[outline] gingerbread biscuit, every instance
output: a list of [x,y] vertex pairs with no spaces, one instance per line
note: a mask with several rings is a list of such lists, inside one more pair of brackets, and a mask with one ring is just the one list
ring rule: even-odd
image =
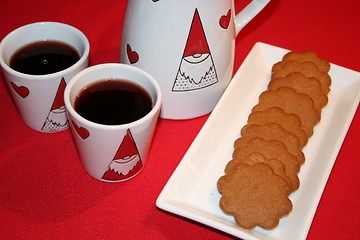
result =
[[299,52],[293,51],[288,53],[283,56],[282,61],[274,65],[274,70],[276,70],[280,69],[283,65],[284,64],[289,61],[295,61],[301,63],[306,62],[310,62],[314,63],[321,72],[325,72],[328,73],[330,68],[330,63],[327,61],[318,57],[316,53],[310,50],[306,50],[308,51]]
[[312,77],[318,79],[321,85],[321,88],[325,95],[327,95],[330,90],[331,80],[329,73],[321,72],[314,63],[308,62],[301,63],[294,61],[288,61],[283,65],[281,69],[275,70],[273,67],[273,73],[272,71],[271,79],[287,77],[286,76],[291,73],[296,72],[302,73],[305,77]]
[[263,163],[258,163],[253,165],[239,164],[234,172],[230,174],[222,176],[217,183],[218,190],[222,195],[220,202],[220,208],[227,214],[233,215],[237,224],[244,228],[250,229],[258,226],[267,229],[274,229],[278,224],[280,219],[290,213],[292,209],[292,204],[288,197],[290,191],[287,182],[279,176],[275,175],[270,167]]
[[277,107],[273,107],[263,111],[255,111],[250,114],[248,118],[248,124],[255,124],[262,125],[274,122],[278,124],[286,130],[294,134],[298,137],[301,150],[308,142],[308,137],[305,132],[302,128],[300,119],[297,115],[290,113],[285,113],[281,108]]
[[291,182],[290,178],[286,175],[285,171],[285,167],[283,163],[280,160],[276,159],[266,159],[262,154],[258,153],[254,152],[256,153],[252,153],[245,158],[241,159],[234,159],[230,161],[227,165],[225,169],[225,174],[232,174],[230,173],[238,166],[238,164],[245,163],[243,164],[253,165],[260,162],[266,164],[271,167],[271,168],[276,176],[277,175],[283,178],[290,184],[291,184]]
[[245,125],[241,130],[241,136],[253,138],[256,137],[260,137],[268,141],[272,140],[276,140],[282,142],[286,147],[289,152],[290,153],[295,156],[299,163],[302,164],[305,162],[305,158],[304,154],[300,149],[299,140],[297,136],[285,130],[279,125],[276,123],[270,123],[265,125],[249,124]]
[[235,159],[241,159],[245,158],[254,152],[262,154],[265,158],[270,159],[278,159],[284,164],[285,168],[285,174],[290,178],[291,182],[291,190],[294,191],[299,188],[299,179],[297,175],[300,169],[300,165],[297,159],[293,155],[289,153],[286,147],[283,143],[276,140],[267,141],[261,138],[250,138],[244,146],[236,148],[233,153],[232,158]]
[[301,121],[302,127],[309,137],[313,135],[313,128],[320,120],[320,113],[314,108],[312,99],[308,95],[297,92],[291,88],[287,87],[282,87],[274,91],[267,90],[262,93],[259,98],[259,103],[253,107],[252,111],[264,111],[272,107],[280,107],[284,112],[289,113],[294,113],[299,117]]
[[248,143],[250,139],[253,139],[250,137],[246,137],[242,136],[235,140],[234,145],[234,150],[241,147],[245,147],[247,143]]
[[283,78],[275,78],[270,81],[268,85],[268,90],[276,90],[281,87],[289,87],[293,89],[297,92],[306,94],[313,100],[315,109],[319,111],[327,104],[328,98],[326,94],[322,91],[320,81],[315,78],[311,78],[305,77],[302,73],[294,72],[289,74]]

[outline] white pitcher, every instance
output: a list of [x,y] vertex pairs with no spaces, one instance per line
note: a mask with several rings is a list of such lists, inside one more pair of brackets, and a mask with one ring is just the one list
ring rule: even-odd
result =
[[254,0],[245,8],[239,14],[235,15],[234,0],[128,0],[127,8],[124,22],[121,47],[121,62],[134,65],[150,73],[158,82],[162,90],[163,100],[160,117],[171,119],[189,119],[204,115],[212,111],[232,78],[235,47],[235,39],[239,31],[255,16],[265,7],[270,0]]

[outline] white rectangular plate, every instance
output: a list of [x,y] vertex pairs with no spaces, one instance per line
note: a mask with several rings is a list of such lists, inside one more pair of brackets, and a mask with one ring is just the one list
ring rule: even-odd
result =
[[253,106],[257,104],[259,95],[266,89],[270,76],[272,65],[280,60],[288,50],[257,42],[239,69],[212,113],[157,199],[156,205],[160,208],[204,224],[244,239],[305,239],[329,175],[358,105],[360,98],[360,73],[332,64],[329,74],[332,78],[331,92],[329,94],[329,102],[322,112],[322,118],[319,124],[315,127],[313,135],[303,150],[307,160],[299,172],[299,176],[301,184],[299,190],[291,194],[290,198],[293,204],[293,211],[286,217],[281,219],[279,226],[272,230],[266,230],[257,227],[251,230],[247,230],[237,226],[232,216],[224,214],[219,207],[220,195],[217,190],[217,179],[224,174],[224,169],[231,157],[233,150],[233,143],[240,135],[240,130],[245,124]]

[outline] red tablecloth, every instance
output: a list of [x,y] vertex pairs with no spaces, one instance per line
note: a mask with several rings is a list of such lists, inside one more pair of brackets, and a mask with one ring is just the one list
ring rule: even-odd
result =
[[[158,124],[147,165],[140,175],[128,182],[112,184],[97,181],[86,174],[81,165],[69,130],[54,134],[46,134],[35,132],[24,125],[15,108],[1,76],[0,89],[0,239],[187,239],[229,239],[231,236],[177,216],[164,212],[154,205],[159,194],[208,117],[208,115],[196,119],[179,121],[161,119]],[[360,72],[360,20],[359,22],[360,1],[354,0],[342,1],[338,0],[274,0],[238,35],[235,65],[235,72],[255,43],[259,41],[285,48],[300,51],[310,48],[331,62]],[[124,0],[80,0],[64,1],[56,0],[46,1],[0,0],[0,40],[13,29],[29,23],[41,21],[57,21],[72,25],[80,29],[88,36],[91,46],[91,65],[119,61],[120,36],[126,3]],[[359,212],[360,182],[359,174],[360,168],[360,111],[358,110],[354,118],[336,161],[322,197],[308,235],[308,239],[357,239],[360,232],[360,216]],[[235,0],[237,10],[241,9],[249,0]]]

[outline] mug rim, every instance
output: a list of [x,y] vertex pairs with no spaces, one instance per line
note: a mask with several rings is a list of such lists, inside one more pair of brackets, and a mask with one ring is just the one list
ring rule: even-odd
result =
[[[9,33],[4,37],[0,43],[0,64],[3,70],[14,76],[22,79],[37,80],[44,80],[55,77],[63,75],[74,70],[79,67],[87,61],[89,56],[90,50],[90,44],[88,39],[84,33],[78,29],[68,24],[57,22],[46,21],[42,22],[38,22],[27,24],[15,29]],[[36,75],[23,73],[17,71],[11,68],[5,61],[3,57],[3,50],[9,42],[12,40],[13,36],[24,30],[32,28],[38,26],[59,26],[63,28],[63,29],[67,29],[78,36],[81,40],[84,46],[84,50],[80,57],[78,61],[69,67],[60,71],[52,73],[40,75]],[[47,39],[43,39],[44,41]]]
[[[126,64],[120,63],[105,63],[92,66],[85,69],[76,74],[69,82],[66,87],[64,93],[64,101],[67,112],[71,115],[75,117],[75,119],[71,119],[69,116],[69,120],[75,120],[80,121],[84,123],[88,126],[99,129],[108,130],[117,130],[134,127],[140,125],[145,122],[151,119],[156,113],[160,111],[161,104],[162,100],[162,95],[160,87],[156,80],[150,74],[143,70],[137,67]],[[95,71],[103,71],[105,68],[110,70],[115,68],[119,70],[135,72],[144,76],[150,82],[154,89],[156,94],[156,99],[151,100],[155,100],[153,104],[152,109],[144,116],[136,120],[126,124],[108,125],[98,123],[88,120],[80,115],[74,108],[70,100],[70,95],[73,88],[76,83],[80,79],[85,75]],[[149,91],[140,85],[142,87],[149,93]],[[117,77],[121,79],[121,76]],[[103,79],[97,79],[101,81]]]

